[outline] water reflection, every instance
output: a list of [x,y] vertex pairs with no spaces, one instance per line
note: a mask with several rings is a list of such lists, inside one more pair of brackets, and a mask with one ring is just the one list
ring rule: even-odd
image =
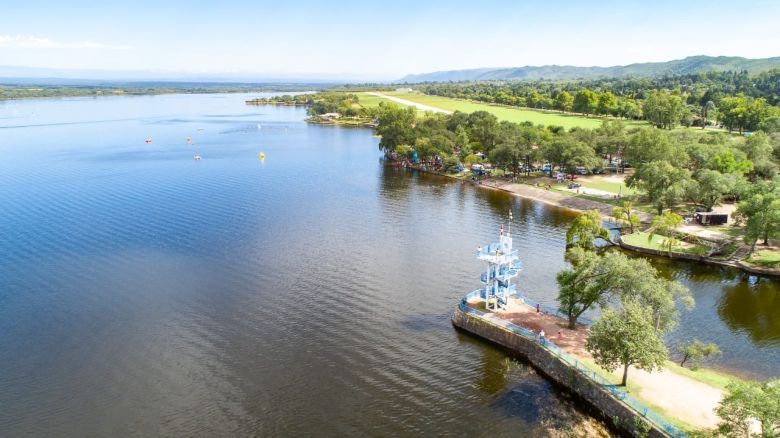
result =
[[753,284],[745,279],[736,284],[726,287],[718,305],[718,313],[725,323],[733,330],[747,333],[752,341],[757,345],[765,347],[780,345],[780,291],[778,291],[777,284],[766,280]]

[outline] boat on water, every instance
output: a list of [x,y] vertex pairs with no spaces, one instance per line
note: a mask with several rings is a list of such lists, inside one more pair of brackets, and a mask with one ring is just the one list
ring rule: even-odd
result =
[[151,144],[152,142],[152,137],[150,136],[151,137],[147,137],[145,141],[146,144]]
[[261,161],[265,159],[265,155],[264,152],[260,152],[258,156]]
[[201,155],[196,153],[193,158],[197,161],[201,160]]

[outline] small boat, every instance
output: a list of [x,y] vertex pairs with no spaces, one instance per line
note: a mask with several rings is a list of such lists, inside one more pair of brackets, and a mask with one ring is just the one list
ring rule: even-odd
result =
[[152,137],[147,137],[147,140],[146,138],[145,143],[150,144],[152,143]]
[[192,138],[191,136],[188,136],[187,135],[186,140],[188,144],[192,144]]
[[196,153],[193,158],[197,161],[201,160],[201,155]]
[[264,152],[260,152],[258,156],[260,160],[264,160],[265,159],[265,155]]

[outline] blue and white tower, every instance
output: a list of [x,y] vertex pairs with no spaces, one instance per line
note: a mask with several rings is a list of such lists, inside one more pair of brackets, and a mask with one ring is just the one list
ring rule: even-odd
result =
[[506,309],[509,297],[516,294],[516,286],[510,281],[517,276],[521,267],[517,250],[513,250],[511,232],[512,213],[510,211],[508,228],[505,235],[503,223],[501,227],[499,242],[489,244],[479,248],[477,252],[477,258],[487,263],[486,271],[481,274],[481,280],[485,285],[481,295],[485,300],[486,309],[491,310]]

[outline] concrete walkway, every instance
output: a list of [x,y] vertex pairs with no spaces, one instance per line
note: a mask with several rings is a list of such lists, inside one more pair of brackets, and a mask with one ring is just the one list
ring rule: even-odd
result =
[[[722,390],[665,369],[651,373],[631,367],[628,376],[629,384],[638,388],[633,395],[662,409],[668,414],[694,426],[705,428],[714,428],[719,420],[714,411],[723,396]],[[566,326],[566,321],[554,315],[543,313],[537,313],[535,309],[515,298],[509,301],[509,309],[491,313],[494,317],[504,319],[538,333],[543,329],[548,340],[570,354],[586,361],[593,359],[587,351],[585,345],[589,331],[586,326],[578,325],[578,330],[569,330]],[[614,372],[617,382],[622,376],[622,367]],[[476,308],[476,301],[468,304]]]

